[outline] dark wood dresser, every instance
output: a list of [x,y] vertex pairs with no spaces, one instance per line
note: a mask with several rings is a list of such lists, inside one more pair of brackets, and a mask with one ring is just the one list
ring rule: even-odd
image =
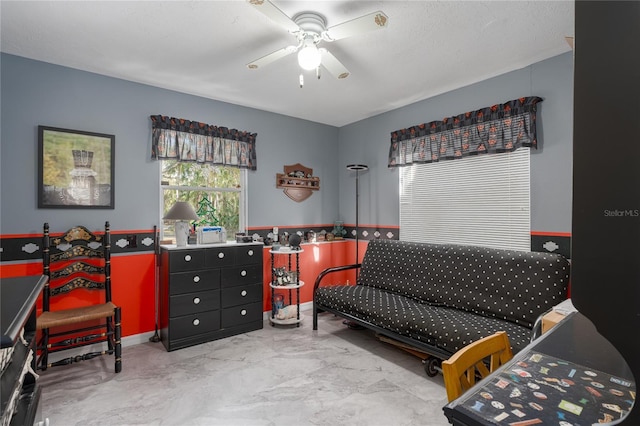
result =
[[263,244],[239,244],[228,243],[212,245],[189,245],[185,247],[160,246],[160,272],[159,317],[161,332],[161,340],[168,351],[263,328]]
[[1,330],[0,343],[1,361],[0,392],[0,425],[32,425],[38,421],[38,409],[41,391],[34,374],[35,365],[36,315],[36,301],[46,281],[46,276],[27,276],[14,278],[3,278],[0,282],[0,326]]

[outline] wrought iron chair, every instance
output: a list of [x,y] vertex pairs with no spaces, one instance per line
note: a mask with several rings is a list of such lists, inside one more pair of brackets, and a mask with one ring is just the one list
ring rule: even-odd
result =
[[[104,235],[98,235],[81,226],[73,227],[60,237],[51,238],[49,234],[49,223],[44,223],[43,250],[43,274],[49,278],[48,283],[44,286],[42,299],[43,311],[37,318],[36,327],[41,333],[37,348],[39,352],[37,367],[41,371],[54,366],[67,365],[105,355],[115,355],[115,373],[121,372],[121,308],[113,303],[111,291],[110,226],[106,221]],[[51,354],[74,348],[76,355],[53,362],[48,361]],[[82,354],[82,347],[95,344],[100,346],[88,348],[89,352]],[[106,350],[102,342],[106,342]]]
[[447,360],[443,361],[441,365],[444,378],[444,382],[449,402],[457,398],[474,385],[477,377],[483,378],[514,357],[506,331],[501,331],[494,334],[478,340],[462,348]]

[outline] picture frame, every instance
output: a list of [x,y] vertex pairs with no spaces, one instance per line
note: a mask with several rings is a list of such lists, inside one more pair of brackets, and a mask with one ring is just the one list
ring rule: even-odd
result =
[[38,130],[38,208],[91,209],[114,209],[114,181],[115,135],[59,128],[39,125]]

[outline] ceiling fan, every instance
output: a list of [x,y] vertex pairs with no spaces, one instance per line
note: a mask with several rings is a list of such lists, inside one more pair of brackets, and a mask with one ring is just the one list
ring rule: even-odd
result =
[[[322,42],[330,42],[371,31],[385,28],[388,24],[388,17],[381,11],[376,11],[352,20],[327,28],[325,19],[321,14],[314,12],[301,12],[291,18],[283,12],[268,0],[246,0],[254,7],[266,16],[295,36],[298,44],[288,46],[271,53],[247,64],[248,69],[257,69],[298,51],[298,63],[303,70],[316,70],[317,78],[320,78],[320,64],[336,78],[341,79],[347,78],[350,74],[347,68],[332,54],[327,49],[317,46]],[[300,87],[304,85],[303,75],[300,73]]]

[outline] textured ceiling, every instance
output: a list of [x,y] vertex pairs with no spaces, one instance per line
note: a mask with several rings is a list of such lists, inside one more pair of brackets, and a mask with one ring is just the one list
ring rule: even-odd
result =
[[336,126],[341,126],[507,72],[565,52],[571,49],[563,37],[574,35],[574,2],[570,1],[272,1],[289,17],[303,11],[316,11],[325,16],[329,27],[380,9],[389,17],[388,28],[324,44],[352,73],[347,79],[337,80],[325,71],[319,81],[313,71],[305,73],[305,86],[300,88],[297,81],[300,71],[294,54],[257,70],[247,69],[247,63],[295,42],[295,38],[243,0],[227,1],[2,1],[0,5],[1,29],[1,48],[3,52],[69,67]]

